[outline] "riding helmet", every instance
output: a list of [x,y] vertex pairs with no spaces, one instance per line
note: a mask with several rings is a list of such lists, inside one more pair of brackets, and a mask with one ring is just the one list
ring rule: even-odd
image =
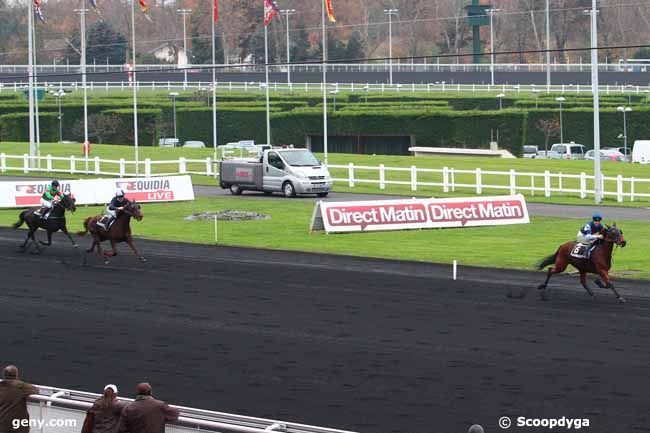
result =
[[53,187],[57,187],[57,189],[60,185],[58,181],[59,180],[54,180],[51,182],[51,186]]
[[598,221],[602,220],[602,217],[600,213],[599,212],[595,212],[592,217],[592,218],[594,221]]
[[116,189],[116,197],[123,197],[124,195],[124,191],[122,189],[118,189],[117,191]]

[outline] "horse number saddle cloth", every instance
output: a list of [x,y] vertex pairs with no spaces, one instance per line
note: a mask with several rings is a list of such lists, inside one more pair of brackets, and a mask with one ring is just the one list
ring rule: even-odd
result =
[[591,254],[592,246],[591,246],[587,244],[577,243],[571,251],[570,255],[574,258],[581,259],[589,259]]

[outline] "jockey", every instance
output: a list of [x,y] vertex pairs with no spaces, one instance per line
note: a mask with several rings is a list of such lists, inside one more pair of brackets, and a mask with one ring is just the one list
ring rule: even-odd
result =
[[577,235],[577,242],[587,245],[592,245],[598,240],[603,238],[603,233],[605,229],[601,222],[602,218],[601,213],[595,212],[592,217],[592,221],[589,222],[582,227],[579,231]]
[[34,213],[44,218],[42,219],[46,219],[53,205],[53,202],[59,201],[63,196],[63,194],[59,188],[61,186],[57,180],[53,180],[47,188],[43,194],[40,202],[41,208]]
[[[123,189],[118,189],[116,192],[114,197],[109,204],[107,208],[107,215],[98,222],[97,224],[101,227],[107,230],[109,229],[111,224],[117,217],[117,211],[122,211],[129,202],[124,193]],[[108,220],[106,221],[107,216]]]

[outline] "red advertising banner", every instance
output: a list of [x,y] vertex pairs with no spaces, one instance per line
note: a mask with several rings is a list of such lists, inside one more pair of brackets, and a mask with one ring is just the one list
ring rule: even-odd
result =
[[508,196],[432,199],[407,199],[353,202],[317,202],[312,221],[312,230],[324,230],[329,233],[347,232],[455,227],[467,227],[514,224],[525,224],[530,222],[525,200],[522,195]]

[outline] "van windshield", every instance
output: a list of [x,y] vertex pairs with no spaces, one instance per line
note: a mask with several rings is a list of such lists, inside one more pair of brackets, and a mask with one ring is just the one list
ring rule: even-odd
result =
[[284,160],[291,166],[317,166],[321,164],[309,150],[305,149],[306,150],[279,151],[279,152]]

